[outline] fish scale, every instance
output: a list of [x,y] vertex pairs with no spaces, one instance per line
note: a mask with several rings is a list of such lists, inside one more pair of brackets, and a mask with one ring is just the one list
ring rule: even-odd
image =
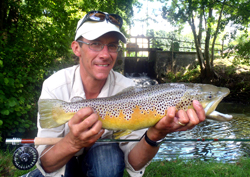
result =
[[162,84],[144,87],[130,87],[125,89],[121,92],[111,97],[91,99],[68,103],[60,100],[48,99],[44,100],[40,98],[39,103],[40,124],[42,128],[51,128],[59,126],[67,122],[79,110],[86,107],[90,107],[97,113],[104,129],[120,130],[128,132],[152,126],[156,124],[161,118],[165,116],[169,107],[174,106],[178,109],[186,110],[192,108],[192,101],[197,100],[201,103],[207,115],[213,112],[219,103],[225,96],[229,94],[229,89],[206,84],[176,83],[170,83],[166,84]]

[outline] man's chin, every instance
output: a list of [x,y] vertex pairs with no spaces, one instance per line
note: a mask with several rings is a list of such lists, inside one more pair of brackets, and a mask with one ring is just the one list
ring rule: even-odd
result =
[[101,81],[106,80],[109,74],[110,73],[106,74],[108,73],[100,73],[96,75],[95,76],[96,80],[100,80]]

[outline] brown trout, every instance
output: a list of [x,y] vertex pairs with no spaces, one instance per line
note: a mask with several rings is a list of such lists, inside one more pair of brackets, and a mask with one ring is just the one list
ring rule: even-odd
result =
[[91,107],[97,113],[102,124],[103,128],[114,130],[125,131],[120,135],[123,136],[130,133],[131,131],[149,127],[154,125],[162,118],[166,115],[168,107],[175,106],[179,110],[181,109],[186,110],[192,108],[192,101],[197,100],[201,103],[205,111],[207,118],[223,121],[231,120],[233,117],[230,115],[220,113],[215,110],[217,106],[224,97],[228,95],[230,91],[228,88],[218,87],[212,85],[206,84],[178,83],[169,83],[167,84],[162,84],[144,87],[130,87],[115,95],[110,97],[85,100],[74,102],[66,102],[54,99],[40,99],[38,103],[40,118],[40,124],[42,128],[53,128],[64,124],[71,119],[74,114],[79,110],[85,107]]

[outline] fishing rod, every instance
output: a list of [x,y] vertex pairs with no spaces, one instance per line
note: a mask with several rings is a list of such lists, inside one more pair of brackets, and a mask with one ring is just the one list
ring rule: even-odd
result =
[[[18,145],[25,144],[44,145],[53,145],[59,142],[62,138],[49,138],[37,137],[33,139],[26,139],[16,138],[12,138],[6,139],[5,143],[7,144]],[[250,141],[250,139],[205,139],[201,138],[203,139],[164,139],[163,142],[168,142],[170,141],[175,142],[179,142],[196,141],[229,141],[242,142],[246,142]],[[139,139],[98,139],[97,142],[101,142],[105,143],[106,142],[110,143],[129,142],[137,142],[141,140]]]
[[[24,139],[18,138],[6,139],[5,143],[7,144],[18,145],[23,145],[15,150],[12,161],[15,167],[21,170],[27,170],[33,167],[36,163],[39,157],[37,150],[31,145],[53,145],[59,142],[62,138],[49,138],[37,137],[33,139]],[[249,142],[250,140],[250,139],[164,139],[163,142],[187,142],[189,141],[194,142],[203,141],[201,142],[208,141],[216,142],[219,141],[226,141],[245,142]],[[110,143],[129,142],[137,142],[141,140],[139,139],[98,139],[97,142],[106,143]]]

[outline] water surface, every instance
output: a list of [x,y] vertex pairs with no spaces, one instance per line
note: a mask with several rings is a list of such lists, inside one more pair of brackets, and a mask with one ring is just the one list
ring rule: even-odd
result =
[[[169,141],[162,144],[160,149],[156,156],[155,156],[154,160],[170,160],[178,158],[192,159],[198,158],[204,160],[213,159],[219,161],[232,163],[236,161],[241,157],[250,156],[250,142],[224,141],[216,141],[218,142],[210,141],[202,141],[173,142]],[[180,132],[175,132],[167,135],[166,139],[250,139],[250,105],[244,105],[233,103],[225,103],[221,102],[216,110],[220,112],[228,114],[231,114],[235,117],[229,122],[220,122],[213,120],[207,120],[201,123],[191,130]],[[141,77],[130,77],[134,79],[138,86],[142,86],[158,84],[156,83],[158,82],[149,78],[144,74],[142,74]]]

